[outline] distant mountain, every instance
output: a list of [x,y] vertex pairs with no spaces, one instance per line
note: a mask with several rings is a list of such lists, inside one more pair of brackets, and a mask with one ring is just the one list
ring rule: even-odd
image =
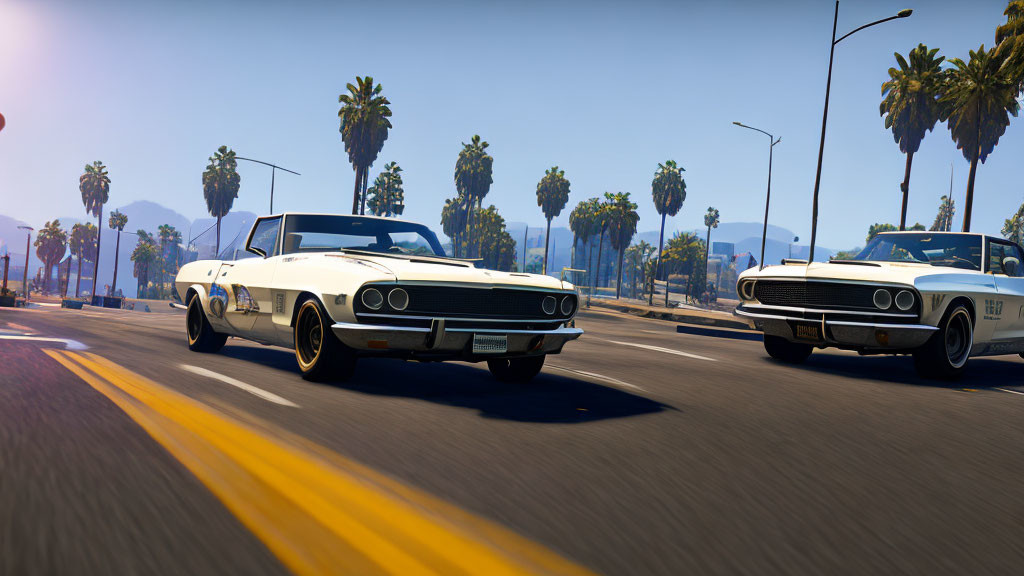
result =
[[[24,265],[25,257],[26,231],[17,228],[29,224],[5,215],[0,215],[0,254],[9,253],[11,257],[10,267],[18,266],[19,268]],[[34,256],[34,246],[31,250],[30,268],[34,268],[43,264]]]

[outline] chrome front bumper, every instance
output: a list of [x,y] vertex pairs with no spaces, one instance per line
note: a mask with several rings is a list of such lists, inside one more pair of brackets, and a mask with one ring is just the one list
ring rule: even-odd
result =
[[751,319],[757,328],[767,335],[779,336],[787,340],[805,342],[795,337],[793,325],[798,323],[807,324],[811,323],[820,324],[823,338],[818,345],[822,347],[837,346],[859,349],[892,350],[910,350],[923,345],[939,329],[934,326],[919,324],[878,323],[866,321],[835,320],[829,319],[829,315],[851,316],[849,311],[840,311],[805,309],[799,309],[799,312],[821,313],[821,320],[815,320],[785,315],[786,312],[798,310],[778,308],[783,313],[773,313],[770,307],[758,307],[755,311],[741,305],[734,313],[739,316]]
[[[331,327],[334,333],[342,343],[351,348],[362,351],[382,353],[398,353],[405,352],[444,356],[462,356],[471,355],[473,334],[507,335],[507,352],[492,355],[498,357],[559,353],[566,342],[577,339],[583,334],[583,329],[563,327],[551,330],[484,329],[478,328],[445,328],[444,319],[435,319],[430,328],[410,327],[353,323],[336,323]],[[481,357],[490,355],[476,354]]]

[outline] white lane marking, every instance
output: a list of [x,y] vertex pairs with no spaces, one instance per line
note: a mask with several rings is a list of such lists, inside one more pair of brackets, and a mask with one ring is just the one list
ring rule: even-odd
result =
[[639,386],[610,377],[595,373],[549,364],[548,367],[557,370],[563,371],[596,379],[606,382],[613,385],[637,391],[646,392],[646,390]]
[[265,400],[281,405],[293,407],[299,407],[298,405],[288,400],[277,395],[228,376],[223,375],[201,367],[184,364],[179,365],[184,370],[192,373],[210,378],[241,389]]
[[1024,395],[1024,392],[1015,391],[997,387],[994,389],[1013,394]]
[[666,353],[685,357],[695,359],[710,361],[717,361],[716,359],[667,348],[630,342],[605,340],[612,343]]
[[88,346],[76,340],[59,338],[6,334],[0,334],[0,339],[7,340],[19,340],[45,342],[57,342],[65,344],[66,349],[71,350],[84,350],[88,349]]
[[663,330],[654,330],[642,329],[641,332],[656,334],[669,334],[670,332]]

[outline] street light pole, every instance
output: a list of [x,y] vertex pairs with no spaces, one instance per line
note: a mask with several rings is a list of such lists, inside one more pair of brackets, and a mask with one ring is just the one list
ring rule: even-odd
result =
[[813,196],[811,237],[809,251],[808,266],[813,262],[816,239],[816,232],[818,216],[820,180],[826,131],[828,109],[829,105],[830,87],[833,65],[835,46],[844,39],[859,31],[869,27],[896,19],[909,17],[913,11],[909,9],[905,9],[892,16],[863,25],[842,36],[837,41],[836,36],[838,17],[839,0],[836,0],[833,26],[832,41],[830,47],[830,53],[822,125]]
[[768,176],[765,211],[759,266],[759,270],[764,269],[766,238],[769,214],[771,178],[772,170],[773,150],[774,146],[780,142],[782,137],[775,139],[772,134],[762,130],[735,121],[732,123],[738,126],[756,131],[768,136],[770,144],[769,151],[769,165]]
[[31,237],[31,233],[35,229],[30,226],[18,226],[18,229],[26,230],[27,239],[26,240],[26,257],[23,280],[23,289],[25,292],[26,301],[28,301],[30,293],[27,282],[27,278],[30,254]]
[[280,169],[286,172],[297,175],[302,175],[297,172],[278,166],[274,164],[258,160],[236,156],[236,160],[244,160],[272,167],[272,180],[270,196],[270,214],[273,214],[273,205],[274,187],[276,170]]

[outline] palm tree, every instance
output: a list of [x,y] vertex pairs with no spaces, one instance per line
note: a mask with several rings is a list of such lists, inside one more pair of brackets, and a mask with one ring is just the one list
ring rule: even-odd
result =
[[209,213],[216,218],[216,253],[220,252],[221,221],[231,210],[235,198],[237,198],[240,186],[240,176],[237,172],[237,166],[236,153],[226,146],[221,146],[213,156],[209,157],[209,163],[202,175],[204,197]]
[[117,231],[117,236],[115,248],[115,263],[112,283],[111,288],[111,294],[116,293],[116,289],[118,269],[119,246],[120,242],[120,235],[127,223],[128,219],[126,215],[116,210],[110,214],[108,223],[110,228]]
[[382,216],[401,215],[404,211],[404,194],[403,183],[401,174],[402,170],[395,161],[385,164],[384,169],[376,178],[373,186],[368,189],[368,202],[371,214]]
[[1019,84],[1002,65],[1006,61],[996,54],[996,49],[986,50],[982,44],[978,51],[971,51],[968,63],[956,57],[950,60],[954,67],[947,71],[947,78],[940,101],[942,107],[940,119],[946,121],[952,137],[970,165],[965,204],[963,231],[970,232],[976,173],[978,162],[984,163],[1009,125],[1009,114],[1016,116],[1019,106],[1016,100]]
[[138,232],[138,242],[130,258],[134,264],[133,275],[138,279],[137,290],[138,297],[141,298],[145,296],[145,288],[148,286],[150,266],[159,259],[158,249],[154,243],[152,235],[140,229]]
[[1003,14],[1007,17],[1007,22],[997,28],[995,38],[999,55],[1006,59],[1007,72],[1018,82],[1018,91],[1024,91],[1024,0],[1011,0]]
[[87,213],[94,215],[97,219],[96,253],[91,294],[95,298],[97,281],[99,273],[100,242],[101,236],[103,205],[108,201],[110,180],[105,167],[101,161],[96,161],[89,165],[85,165],[85,171],[80,177],[80,190]]
[[473,219],[474,207],[479,210],[482,205],[482,200],[487,194],[493,181],[493,158],[485,151],[489,146],[487,142],[481,140],[480,135],[473,135],[470,144],[463,143],[463,148],[460,152],[456,163],[454,177],[456,188],[459,194],[467,200],[467,230],[469,238],[467,240],[467,257],[474,257],[474,252],[472,246],[476,245],[476,253],[479,253],[479,240],[473,238],[475,231]]
[[159,253],[160,261],[162,265],[160,279],[161,292],[165,291],[165,285],[169,276],[176,273],[175,266],[177,258],[178,245],[181,241],[181,233],[173,226],[165,224],[158,227],[159,249]]
[[705,258],[705,243],[694,232],[677,232],[667,243],[664,252],[666,275],[666,293],[665,306],[669,307],[668,292],[669,271],[674,270],[678,273],[688,275],[688,284],[685,294],[691,296],[691,290],[698,262]]
[[608,225],[610,244],[618,253],[616,299],[620,298],[623,268],[624,253],[635,234],[639,217],[636,204],[630,201],[630,193],[605,193],[607,207]]
[[461,195],[455,198],[446,200],[441,215],[441,222],[444,234],[452,239],[452,255],[457,258],[460,257],[460,251],[461,241],[466,229],[466,219],[467,213],[465,206],[467,203],[466,199]]
[[46,273],[43,291],[48,292],[50,287],[50,281],[53,268],[64,256],[67,246],[68,235],[60,226],[60,221],[56,219],[45,223],[44,227],[39,231],[34,242],[37,257],[43,261]]
[[1022,204],[1015,214],[1009,219],[1005,220],[1004,225],[1001,232],[1004,237],[1019,244],[1024,243],[1024,204]]
[[[658,272],[661,266],[661,256],[664,245],[664,230],[667,216],[674,216],[679,212],[686,197],[686,185],[682,175],[685,170],[673,160],[668,160],[663,164],[659,164],[652,183],[652,195],[656,210],[661,216],[661,227],[659,236],[658,255],[654,279],[658,278]],[[653,296],[654,292],[653,285],[649,297],[649,305],[653,305]],[[667,282],[666,284],[666,303],[667,301]]]
[[548,260],[548,255],[551,221],[561,213],[567,203],[570,191],[570,183],[565,177],[564,170],[559,170],[558,166],[554,166],[550,169],[545,171],[545,175],[538,184],[536,189],[537,203],[541,207],[546,219],[545,247],[542,268],[542,274],[547,274],[546,268]]
[[75,293],[76,299],[80,294],[80,285],[83,261],[86,256],[93,254],[96,247],[97,228],[90,223],[79,223],[73,225],[69,242],[69,247],[73,256],[78,260],[76,280],[76,289]]
[[930,229],[932,231],[950,231],[952,227],[952,223],[955,212],[955,204],[952,198],[944,194],[940,200],[940,205],[934,222]]
[[903,195],[900,224],[900,231],[905,229],[908,204],[910,174],[913,158],[927,132],[932,130],[939,117],[940,109],[938,99],[944,76],[940,66],[945,57],[936,57],[938,48],[929,50],[923,43],[909,52],[909,61],[898,53],[894,54],[900,68],[890,68],[888,72],[890,79],[882,84],[882,101],[879,107],[880,115],[885,117],[884,124],[887,129],[891,129],[895,141],[906,156],[906,163],[904,180],[900,187]]
[[372,76],[360,77],[356,76],[356,86],[350,83],[346,85],[348,93],[339,95],[340,108],[338,114],[340,125],[339,130],[347,153],[356,175],[353,197],[352,214],[365,214],[365,208],[369,169],[381,151],[392,125],[389,119],[392,115],[387,98],[381,95],[382,88],[380,84],[374,85]]
[[[707,237],[705,249],[705,274],[709,264],[710,246],[710,233],[713,228],[717,228],[720,222],[719,219],[719,211],[713,207],[709,207],[704,217],[704,223],[707,228]],[[705,286],[700,286],[700,292],[703,293]]]
[[[570,228],[574,235],[574,251],[578,241],[582,242],[585,251],[587,246],[592,244],[590,241],[595,231],[594,222],[594,213],[601,202],[596,198],[592,198],[581,202],[571,211],[569,218]],[[585,252],[584,258],[587,262],[589,268],[589,258]],[[573,258],[573,267],[577,266]]]

